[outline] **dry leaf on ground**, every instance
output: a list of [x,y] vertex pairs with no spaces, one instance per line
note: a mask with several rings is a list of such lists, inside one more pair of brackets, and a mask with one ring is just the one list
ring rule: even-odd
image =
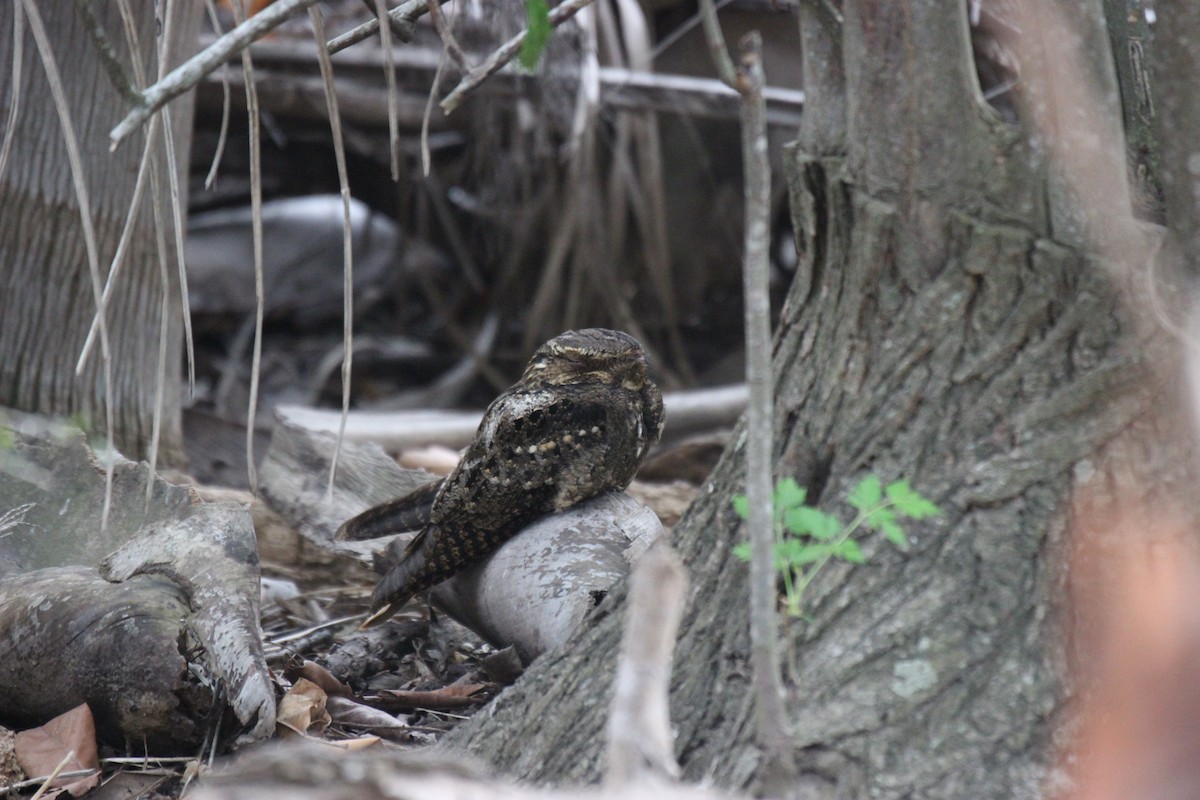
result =
[[391,741],[404,742],[412,741],[410,726],[406,722],[387,712],[346,698],[329,697],[327,708],[333,723],[350,730],[359,731],[366,731]]
[[277,732],[285,737],[294,733],[305,737],[311,729],[319,732],[327,728],[331,721],[326,709],[327,695],[323,689],[311,681],[301,677],[281,699],[277,712]]
[[70,772],[88,769],[97,770],[93,775],[83,778],[56,779],[51,786],[64,789],[74,796],[80,796],[99,785],[100,776],[94,723],[91,711],[87,704],[82,704],[37,728],[16,733],[15,747],[17,760],[24,772],[33,777],[48,776],[66,760],[60,771]]
[[367,699],[371,704],[381,709],[390,710],[401,708],[448,709],[465,707],[483,700],[472,696],[490,687],[486,684],[466,682],[465,676],[452,684],[439,689],[429,690],[384,690],[374,697]]

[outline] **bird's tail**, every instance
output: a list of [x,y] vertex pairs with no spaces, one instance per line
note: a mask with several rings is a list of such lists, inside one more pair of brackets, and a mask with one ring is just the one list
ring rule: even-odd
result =
[[335,539],[341,541],[360,541],[405,531],[418,530],[429,524],[433,501],[444,480],[437,480],[424,485],[401,497],[370,508],[342,524],[335,535]]
[[372,614],[361,624],[363,628],[374,626],[388,619],[415,595],[450,576],[453,572],[431,560],[429,551],[435,538],[435,526],[426,526],[409,545],[404,555],[384,576],[377,585],[371,599]]

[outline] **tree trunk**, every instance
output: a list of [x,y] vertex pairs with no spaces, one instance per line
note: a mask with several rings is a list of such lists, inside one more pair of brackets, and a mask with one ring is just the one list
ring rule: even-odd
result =
[[[96,309],[76,195],[63,135],[46,76],[28,21],[24,24],[23,55],[16,81],[12,77],[14,13],[19,1],[0,4],[0,96],[4,129],[19,84],[19,104],[11,155],[0,181],[0,398],[0,404],[32,412],[77,416],[91,430],[102,432],[105,426],[104,374],[98,345],[81,376],[74,369]],[[168,295],[160,464],[182,462],[179,386],[181,341],[179,284],[170,223],[166,225],[168,264],[166,286],[161,282],[152,211],[153,192],[147,187],[122,270],[108,307],[107,322],[112,349],[114,432],[116,447],[133,459],[148,456],[158,379],[163,291]],[[38,0],[79,143],[97,241],[102,280],[107,276],[133,195],[145,134],[133,137],[112,154],[107,131],[126,113],[127,104],[110,81],[76,4],[65,0]],[[175,3],[171,60],[177,64],[193,51],[203,3]],[[157,75],[155,2],[132,0],[141,60],[150,79]],[[172,104],[174,139],[185,208],[192,106],[190,97]],[[132,81],[131,63],[117,3],[88,3]],[[166,168],[159,171],[164,220],[171,219]]]
[[[845,1],[840,25],[823,2],[801,3],[808,105],[799,144],[790,151],[787,173],[801,262],[781,319],[775,350],[778,478],[795,476],[821,508],[846,516],[845,492],[866,474],[909,481],[943,508],[943,516],[910,527],[911,547],[902,553],[875,539],[863,540],[868,565],[830,564],[806,592],[807,618],[789,623],[788,709],[804,797],[1039,798],[1050,774],[1052,724],[1065,708],[1065,654],[1054,612],[1066,566],[1060,557],[1073,488],[1107,482],[1155,425],[1135,425],[1158,386],[1141,359],[1145,339],[1087,244],[1100,226],[1078,186],[1048,170],[1031,122],[1009,125],[985,104],[974,72],[965,3]],[[693,578],[679,637],[671,700],[677,751],[685,778],[752,790],[760,785],[750,689],[747,566],[729,553],[746,536],[730,502],[742,482],[744,435],[739,431],[701,498],[674,529],[674,542]],[[457,729],[448,741],[506,772],[538,783],[597,779],[603,727],[619,633],[616,592],[570,646],[544,656],[488,710]],[[1115,88],[1099,0],[1070,2],[1080,52],[1103,118],[1119,120]],[[1027,104],[1046,103],[1058,71],[1021,72]],[[1085,98],[1056,98],[1049,115],[1062,124]],[[1123,203],[1123,181],[1107,200]],[[1171,466],[1165,457],[1141,472]],[[1100,170],[1124,172],[1120,159]]]

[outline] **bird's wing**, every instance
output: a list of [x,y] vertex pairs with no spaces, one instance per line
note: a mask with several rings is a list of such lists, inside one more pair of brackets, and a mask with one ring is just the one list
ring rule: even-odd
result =
[[537,517],[545,511],[539,507],[541,495],[553,494],[553,485],[546,482],[558,474],[550,465],[575,456],[562,440],[564,434],[588,435],[592,429],[606,424],[607,410],[603,404],[577,396],[564,386],[552,389],[514,389],[498,397],[488,408],[474,439],[456,468],[446,479],[445,486],[431,512],[431,522],[436,523],[461,516],[475,507],[490,508],[495,498],[509,508],[513,519]]

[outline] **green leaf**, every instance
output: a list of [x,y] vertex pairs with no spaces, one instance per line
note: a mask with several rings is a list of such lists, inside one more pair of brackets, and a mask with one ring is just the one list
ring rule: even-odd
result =
[[735,557],[744,562],[749,562],[751,559],[751,544],[748,542],[743,542],[733,547],[732,552]]
[[743,519],[749,519],[748,497],[742,493],[732,498],[732,505],[737,515]]
[[796,556],[790,563],[795,567],[800,566],[818,561],[827,556],[832,554],[832,547],[828,544],[821,543],[803,545],[796,554]]
[[881,482],[877,476],[872,474],[862,479],[848,495],[848,502],[856,509],[862,512],[880,504],[883,500],[883,492]]
[[851,563],[860,564],[865,563],[866,559],[858,542],[852,539],[846,539],[840,543],[835,554],[845,560]]
[[551,28],[549,20],[549,12],[546,0],[525,0],[527,31],[523,41],[519,56],[519,63],[527,70],[532,71],[536,68],[538,61],[546,46],[551,34]]
[[821,540],[828,540],[836,537],[843,527],[841,521],[829,514],[809,506],[803,506],[796,508],[788,509],[784,514],[784,523],[787,529],[799,535],[806,535]]
[[941,514],[941,509],[912,488],[906,480],[901,480],[887,485],[886,492],[888,498],[903,515],[915,520],[920,520]]
[[789,477],[779,482],[775,489],[774,498],[775,507],[782,511],[801,506],[805,503],[807,493],[805,488],[800,486],[795,479]]
[[898,547],[903,549],[908,547],[909,541],[903,529],[898,522],[893,519],[885,522],[880,526],[880,529],[887,540]]
[[775,549],[776,557],[776,568],[781,571],[788,569],[798,563],[804,548],[804,544],[800,540],[793,538],[788,538],[778,542]]
[[887,524],[896,524],[896,518],[895,511],[890,507],[884,506],[876,508],[868,514],[864,520],[864,524],[870,529],[878,531],[882,531]]

